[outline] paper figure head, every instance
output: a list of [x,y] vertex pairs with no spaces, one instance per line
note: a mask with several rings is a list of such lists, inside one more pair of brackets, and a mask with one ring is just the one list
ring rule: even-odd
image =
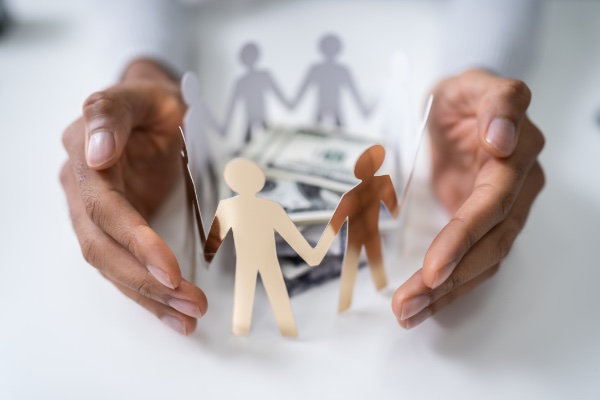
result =
[[190,72],[186,72],[183,77],[181,81],[181,90],[184,101],[187,105],[190,105],[196,103],[199,97],[198,83],[198,79],[195,74]]
[[254,195],[260,191],[264,187],[266,179],[264,174],[258,165],[251,161],[250,160],[238,158],[231,161],[225,166],[224,177],[225,181],[230,188],[235,192],[241,195]]
[[375,173],[379,170],[383,163],[385,158],[385,150],[383,146],[379,145],[373,145],[364,151],[359,157],[355,165],[354,173],[357,178],[361,180],[366,180],[374,176]]
[[259,57],[260,53],[258,46],[254,43],[250,42],[245,44],[242,48],[240,52],[240,62],[250,68],[254,66]]
[[319,45],[321,52],[327,59],[332,59],[336,57],[341,51],[342,47],[341,41],[338,36],[331,34],[326,34],[320,39]]

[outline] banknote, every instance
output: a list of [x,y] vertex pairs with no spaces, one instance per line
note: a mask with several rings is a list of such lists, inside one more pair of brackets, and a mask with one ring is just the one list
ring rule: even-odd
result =
[[[285,282],[289,295],[292,296],[302,293],[311,288],[322,284],[337,278],[340,276],[343,262],[343,256],[327,256],[318,267],[310,267],[304,263],[300,258],[288,258],[280,261]],[[366,266],[366,260],[361,260],[359,264],[359,268]]]
[[273,128],[247,146],[241,156],[251,159],[261,166],[268,178],[285,179],[325,188],[335,191],[344,192],[356,185],[359,181],[354,175],[354,169],[355,163],[364,150],[375,144],[382,144],[373,139],[351,135],[336,131],[327,131],[309,128],[294,129],[290,128]]
[[316,186],[284,179],[268,179],[262,191],[257,196],[275,201],[282,205],[294,223],[301,225],[320,223],[329,221],[342,195],[342,193]]

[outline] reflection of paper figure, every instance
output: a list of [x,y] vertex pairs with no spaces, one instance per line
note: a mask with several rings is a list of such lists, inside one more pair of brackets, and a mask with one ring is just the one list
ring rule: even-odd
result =
[[414,120],[413,99],[410,87],[410,67],[408,58],[404,53],[398,52],[391,57],[389,77],[383,82],[381,100],[384,119],[382,130],[386,138],[388,153],[386,159],[391,160],[392,170],[391,176],[395,186],[400,187],[402,183],[401,177],[409,170],[412,159],[409,157],[403,158],[402,155],[409,155],[415,147],[415,137],[416,125]]
[[315,85],[317,92],[317,109],[316,120],[320,123],[326,118],[332,118],[334,122],[338,127],[344,125],[341,110],[341,93],[344,88],[348,89],[365,118],[371,112],[364,104],[355,84],[349,69],[335,60],[337,56],[342,50],[342,44],[340,39],[334,35],[330,34],[324,36],[320,41],[320,49],[325,59],[323,62],[313,65],[308,72],[292,104],[294,108],[302,98],[309,87]]
[[339,205],[315,250],[319,256],[328,248],[344,224],[347,219],[347,246],[342,268],[340,298],[338,308],[340,313],[351,307],[352,295],[360,258],[361,248],[365,247],[368,264],[377,290],[384,288],[388,284],[384,268],[378,222],[380,213],[380,204],[383,203],[395,218],[400,212],[395,191],[389,175],[378,176],[374,175],[382,165],[385,157],[385,149],[378,144],[367,149],[359,158],[355,166],[355,175],[361,182],[342,196]]
[[227,132],[234,112],[236,103],[240,101],[244,104],[247,116],[247,126],[245,136],[245,143],[249,142],[252,136],[252,132],[255,127],[267,128],[267,119],[265,107],[265,95],[271,90],[275,95],[288,109],[290,106],[275,81],[270,71],[256,69],[255,65],[258,60],[260,53],[258,46],[253,43],[248,43],[241,48],[240,57],[240,62],[247,67],[247,71],[236,81],[226,114],[224,131]]
[[232,231],[237,260],[234,295],[233,334],[245,335],[249,332],[257,277],[259,272],[281,332],[285,336],[298,336],[288,294],[277,257],[274,232],[278,232],[310,266],[318,263],[313,249],[304,238],[279,204],[256,196],[265,184],[265,175],[255,163],[244,159],[235,159],[227,164],[224,174],[225,181],[230,188],[240,195],[223,200],[219,204],[207,238],[205,253],[206,261],[211,261],[228,232]]
[[220,131],[218,124],[209,109],[199,96],[198,79],[194,73],[190,72],[186,72],[183,77],[181,83],[181,90],[184,101],[188,107],[184,119],[184,131],[189,150],[191,150],[191,163],[193,167],[193,176],[194,180],[199,186],[202,203],[206,205],[212,203],[213,195],[212,191],[216,185],[215,180],[216,176],[212,170],[213,160],[211,154],[207,128],[210,127],[216,131]]

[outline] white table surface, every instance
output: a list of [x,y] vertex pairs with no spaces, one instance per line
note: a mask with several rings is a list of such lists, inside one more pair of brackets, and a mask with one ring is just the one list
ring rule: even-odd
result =
[[[27,0],[13,6],[25,23],[0,41],[0,177],[2,186],[0,232],[0,399],[7,399],[360,398],[452,399],[600,399],[600,261],[600,179],[600,128],[593,117],[600,108],[600,54],[597,43],[600,34],[600,3],[588,1],[548,2],[545,12],[538,60],[528,81],[534,94],[530,114],[548,137],[542,158],[548,184],[536,203],[525,228],[497,276],[411,331],[399,329],[390,308],[392,290],[418,268],[422,256],[441,223],[439,211],[429,192],[423,166],[412,194],[403,247],[386,241],[391,290],[377,294],[365,270],[359,273],[352,311],[336,316],[337,281],[293,298],[292,304],[300,331],[299,340],[281,339],[262,288],[257,291],[252,332],[247,338],[230,335],[233,275],[225,268],[199,272],[198,282],[209,297],[209,311],[191,337],[181,337],[120,293],[82,260],[57,176],[65,155],[60,143],[61,130],[77,116],[84,98],[110,81],[105,72],[109,61],[100,59],[89,44],[82,2]],[[296,54],[285,60],[267,58],[288,91],[295,85],[318,36],[325,30],[339,32],[348,42],[346,55],[363,77],[376,70],[362,54],[375,57],[378,50],[359,38],[350,20],[366,13],[365,3],[349,5],[345,21],[314,18],[307,27],[297,22],[305,11],[298,6],[292,19],[284,6],[211,14],[198,31],[212,30],[211,47],[205,34],[202,79],[206,91],[218,106],[227,100],[221,88],[239,70],[228,60],[249,31],[273,53],[285,50],[291,39],[270,34],[285,25],[294,35]],[[394,41],[381,39],[385,52],[398,45],[415,61],[415,92],[422,94],[435,77],[437,3],[401,2],[370,14],[389,25],[398,20]],[[161,232],[178,230],[160,223]],[[170,237],[176,250],[177,238]]]

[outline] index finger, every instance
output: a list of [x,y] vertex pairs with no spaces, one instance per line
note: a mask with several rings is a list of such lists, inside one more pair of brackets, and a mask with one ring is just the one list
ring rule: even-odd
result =
[[93,170],[88,166],[85,156],[85,129],[82,121],[78,120],[65,131],[63,140],[69,156],[73,170],[86,211],[91,220],[105,232],[133,255],[162,284],[173,289],[177,288],[182,280],[181,273],[176,257],[166,243],[149,227],[148,223],[124,195],[122,185],[122,178],[116,166],[100,171]]

